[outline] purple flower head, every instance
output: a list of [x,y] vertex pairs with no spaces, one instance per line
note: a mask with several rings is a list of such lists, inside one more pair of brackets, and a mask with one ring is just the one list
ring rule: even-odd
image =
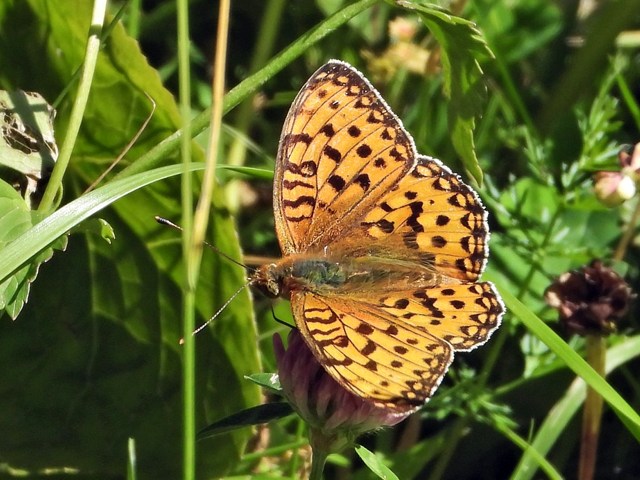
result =
[[342,449],[354,440],[359,434],[385,426],[392,426],[403,420],[416,409],[396,410],[380,407],[348,391],[335,381],[325,370],[312,353],[298,330],[292,329],[288,338],[288,346],[285,350],[281,337],[276,334],[273,339],[281,386],[285,397],[297,412],[310,426],[312,444],[322,442],[324,447],[335,451]]

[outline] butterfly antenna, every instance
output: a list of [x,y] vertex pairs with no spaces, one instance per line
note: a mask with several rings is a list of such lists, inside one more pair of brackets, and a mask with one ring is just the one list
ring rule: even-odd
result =
[[[201,331],[217,318],[236,297],[247,287],[252,283],[252,280],[249,280],[236,291],[218,310],[210,319],[200,326],[193,331],[191,335],[194,336]],[[184,338],[180,338],[179,344],[184,344]]]
[[[202,242],[208,247],[220,255],[224,258],[235,264],[239,266],[247,269],[253,272],[257,269],[246,265],[236,260],[225,253],[212,244],[206,241]],[[184,231],[184,229],[178,225],[165,218],[158,216],[154,216],[155,219],[159,224],[171,227],[180,231]]]

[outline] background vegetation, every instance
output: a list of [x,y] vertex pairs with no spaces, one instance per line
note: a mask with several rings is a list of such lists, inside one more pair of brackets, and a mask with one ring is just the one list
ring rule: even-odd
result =
[[[378,453],[399,478],[528,478],[575,476],[580,442],[580,409],[586,392],[573,370],[583,368],[566,352],[584,353],[584,339],[568,336],[557,323],[557,313],[544,304],[544,291],[556,276],[598,258],[610,263],[625,231],[633,234],[613,265],[638,292],[637,197],[611,209],[596,201],[592,178],[596,171],[619,169],[617,155],[622,144],[637,142],[640,123],[638,35],[640,1],[556,2],[542,0],[441,2],[458,16],[475,22],[492,54],[451,31],[439,36],[422,22],[410,3],[398,5],[372,0],[263,1],[237,0],[232,4],[226,81],[229,88],[241,85],[226,96],[220,162],[235,168],[220,169],[208,239],[220,249],[239,258],[240,248],[253,255],[278,256],[272,215],[270,179],[282,123],[292,98],[313,71],[330,58],[346,60],[368,75],[414,137],[420,152],[436,156],[471,182],[484,181],[478,189],[491,214],[491,256],[486,277],[495,281],[511,311],[488,346],[459,357],[435,396],[418,414],[397,427],[359,440],[370,450]],[[182,469],[181,317],[182,253],[178,234],[153,222],[154,214],[178,220],[181,212],[177,141],[169,139],[182,125],[175,97],[178,93],[175,6],[171,0],[111,3],[110,14],[123,13],[105,38],[63,185],[62,208],[38,225],[47,212],[32,214],[10,189],[0,188],[0,305],[5,312],[0,321],[0,477],[123,478],[130,463],[140,478],[178,478]],[[56,108],[55,129],[59,145],[66,136],[78,82],[73,76],[83,61],[92,3],[57,0],[5,0],[0,3],[0,88],[40,92]],[[262,392],[243,375],[275,371],[270,336],[287,330],[274,321],[270,302],[258,298],[255,316],[246,290],[197,338],[196,399],[192,407],[198,427],[263,401]],[[598,478],[639,478],[637,407],[640,401],[638,311],[636,306],[607,340],[607,389],[597,467]],[[300,478],[309,456],[303,424],[292,416],[253,431],[247,428],[198,442],[198,477]],[[189,1],[194,131],[201,130],[210,101],[211,66],[218,2]],[[245,280],[245,271],[205,251],[196,298],[197,322],[204,322]],[[374,478],[353,451],[330,457],[327,478]],[[474,135],[480,170],[459,142],[478,111]],[[125,150],[125,157],[92,194],[83,192]],[[471,78],[477,60],[486,76],[469,90],[455,81]],[[193,161],[202,160],[206,135],[194,142]],[[287,302],[276,302],[275,316],[291,321]],[[74,227],[64,252],[44,248],[62,248],[59,235]],[[558,343],[536,316],[566,340]],[[96,218],[105,219],[116,234],[113,238]],[[132,148],[125,149],[150,116]],[[474,91],[472,98],[456,96],[460,91]]]

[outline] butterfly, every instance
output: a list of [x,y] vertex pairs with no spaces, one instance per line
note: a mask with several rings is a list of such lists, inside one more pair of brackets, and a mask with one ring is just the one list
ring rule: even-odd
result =
[[485,267],[488,254],[487,213],[476,193],[437,159],[418,154],[412,138],[378,92],[360,72],[345,62],[331,60],[312,75],[293,101],[282,130],[276,163],[273,195],[276,232],[283,255],[282,260],[259,267],[249,281],[269,296],[289,298],[295,323],[319,363],[343,388],[377,406],[394,410],[420,407],[433,395],[450,365],[455,351],[468,351],[484,343],[499,326],[505,307],[492,283],[477,281]]

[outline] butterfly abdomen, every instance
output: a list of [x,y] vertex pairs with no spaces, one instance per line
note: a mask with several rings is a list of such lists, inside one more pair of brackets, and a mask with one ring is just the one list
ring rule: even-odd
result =
[[284,258],[277,263],[265,265],[258,269],[251,280],[253,284],[268,296],[289,298],[292,291],[306,291],[320,293],[336,292],[343,291],[349,288],[349,279],[355,274],[365,275],[367,271],[354,272],[353,265],[349,261],[341,262],[319,256],[295,255]]

